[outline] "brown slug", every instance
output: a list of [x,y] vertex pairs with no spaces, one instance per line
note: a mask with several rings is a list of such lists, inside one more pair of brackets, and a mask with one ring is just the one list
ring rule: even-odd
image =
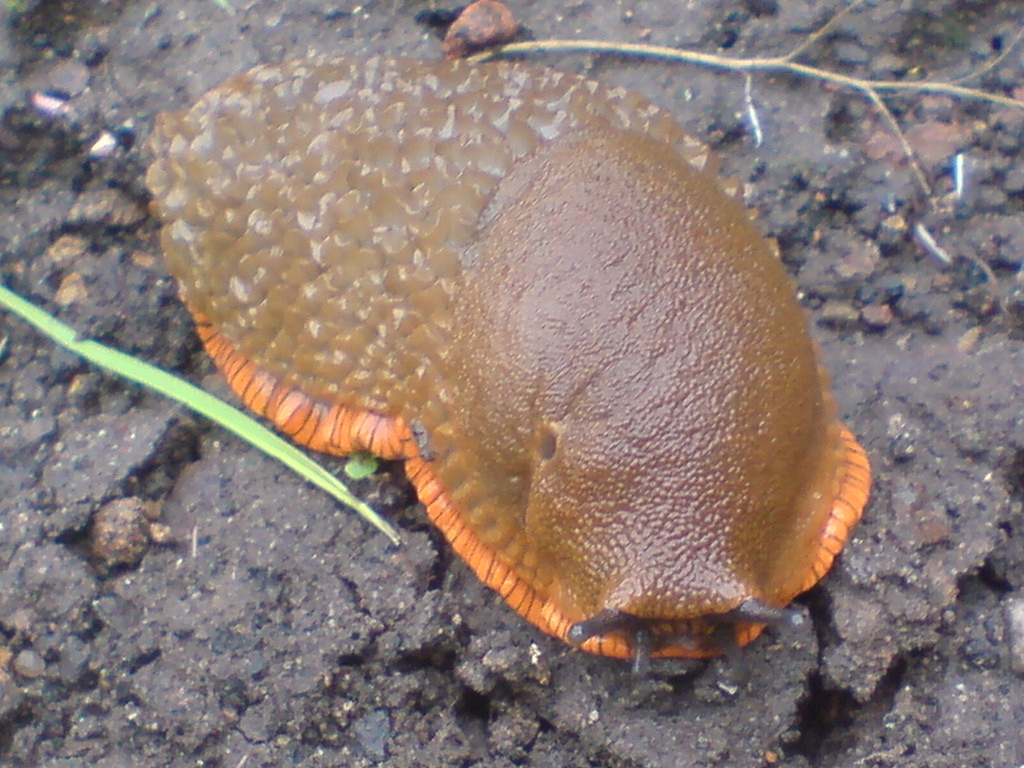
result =
[[430,517],[478,576],[539,629],[600,655],[710,656],[734,641],[743,645],[827,572],[867,502],[871,474],[865,452],[837,418],[824,373],[785,269],[737,199],[717,179],[714,158],[664,112],[638,95],[572,75],[511,64],[423,63],[399,59],[322,58],[257,68],[228,80],[187,111],[160,116],[151,143],[157,157],[147,174],[168,263],[207,348],[244,402],[304,446],[341,455],[362,449],[402,461]]

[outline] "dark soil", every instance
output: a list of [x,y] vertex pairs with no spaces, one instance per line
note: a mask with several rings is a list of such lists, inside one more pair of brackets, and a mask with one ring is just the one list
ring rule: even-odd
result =
[[[928,200],[884,120],[862,96],[807,80],[760,74],[751,85],[765,141],[755,147],[741,77],[696,67],[577,55],[537,60],[643,91],[719,152],[728,174],[742,179],[765,233],[778,239],[813,321],[844,417],[870,453],[876,472],[873,500],[837,568],[801,601],[813,619],[801,628],[770,631],[733,662],[660,662],[641,680],[619,662],[587,656],[536,632],[481,586],[434,532],[403,486],[386,473],[358,489],[402,529],[401,549],[267,459],[167,401],[92,369],[7,314],[0,315],[0,686],[0,766],[644,766],[1019,766],[1024,764],[1024,517],[1020,501],[1024,482],[1024,290],[1017,277],[1024,259],[1024,111],[941,96],[903,95],[888,100],[935,191]],[[439,55],[438,35],[413,20],[430,3],[395,0],[234,0],[234,15],[210,0],[10,0],[0,5],[0,266],[4,283],[53,311],[81,332],[222,391],[159,257],[141,178],[149,159],[143,146],[157,112],[186,105],[225,77],[259,63],[318,53]],[[784,0],[522,2],[514,10],[534,37],[593,38],[674,45],[740,56],[784,53],[846,3]],[[912,79],[961,77],[1007,47],[1020,24],[1018,3],[895,0],[866,5],[803,55],[805,61],[865,76]],[[977,84],[1010,94],[1021,81],[1024,51],[1017,49]],[[47,114],[29,101],[35,91],[67,97],[66,114]],[[966,187],[954,199],[949,168],[956,153],[965,153]],[[952,259],[945,265],[916,242],[923,224]],[[89,159],[90,146],[107,130],[119,144],[108,156]]]

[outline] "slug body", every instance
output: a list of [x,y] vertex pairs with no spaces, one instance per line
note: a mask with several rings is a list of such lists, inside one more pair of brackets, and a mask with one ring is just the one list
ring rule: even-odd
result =
[[781,608],[825,574],[866,504],[871,474],[863,451],[837,418],[806,322],[782,266],[741,205],[716,178],[713,158],[662,111],[634,94],[570,75],[511,65],[424,64],[405,60],[340,58],[261,67],[228,80],[186,112],[161,116],[152,141],[158,158],[146,177],[164,226],[165,255],[208,349],[245,402],[306,446],[341,454],[363,449],[402,460],[427,512],[478,575],[537,627],[597,654],[629,657],[640,627],[656,656],[705,656],[721,652],[716,626],[733,621],[740,645],[760,633],[764,608]]

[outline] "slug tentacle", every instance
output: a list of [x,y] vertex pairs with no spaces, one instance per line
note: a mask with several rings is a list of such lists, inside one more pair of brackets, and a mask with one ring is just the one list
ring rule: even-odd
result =
[[784,625],[796,626],[803,623],[804,617],[800,611],[793,609],[770,606],[755,598],[748,598],[738,607],[722,614],[709,616],[709,620],[717,622],[737,622],[742,621],[773,625]]

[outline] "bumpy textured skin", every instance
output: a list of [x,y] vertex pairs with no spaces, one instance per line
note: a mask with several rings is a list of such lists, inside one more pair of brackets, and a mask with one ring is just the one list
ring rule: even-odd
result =
[[[865,454],[837,420],[804,318],[783,268],[740,204],[717,181],[709,154],[662,111],[634,94],[569,75],[503,63],[482,66],[341,58],[260,67],[225,82],[186,112],[161,116],[152,141],[158,158],[146,176],[164,226],[166,260],[213,356],[248,404],[308,446],[343,453],[363,447],[403,460],[429,514],[480,576],[541,629],[564,638],[570,624],[612,609],[649,620],[662,656],[717,653],[707,617],[734,610],[749,598],[780,607],[816,582],[832,563],[866,502],[870,476]],[[626,638],[611,632],[582,646],[598,654],[629,655]],[[740,643],[757,636],[759,625],[739,624]]]

